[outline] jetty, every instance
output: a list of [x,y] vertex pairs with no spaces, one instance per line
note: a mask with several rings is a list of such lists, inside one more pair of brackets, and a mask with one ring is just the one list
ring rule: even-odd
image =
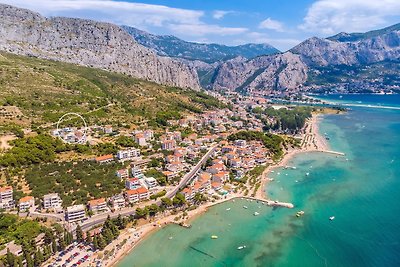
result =
[[242,198],[256,201],[264,203],[268,206],[277,207],[293,208],[294,208],[294,205],[292,203],[276,201],[263,199],[252,197],[247,196],[243,196]]

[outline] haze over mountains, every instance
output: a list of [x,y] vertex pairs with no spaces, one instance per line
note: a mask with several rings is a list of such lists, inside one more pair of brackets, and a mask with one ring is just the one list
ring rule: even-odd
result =
[[343,33],[324,39],[314,37],[306,40],[283,54],[268,44],[250,44],[233,47],[215,44],[200,44],[187,42],[172,36],[158,36],[127,26],[120,27],[112,24],[79,19],[63,18],[46,18],[34,12],[6,5],[0,5],[0,50],[14,53],[67,62],[115,71],[163,84],[199,89],[200,85],[204,88],[215,90],[235,90],[243,92],[263,92],[270,93],[286,91],[296,92],[300,90],[319,90],[326,87],[337,88],[349,91],[358,91],[364,89],[374,91],[382,89],[399,90],[400,78],[398,74],[400,63],[400,23],[384,29],[363,33]]

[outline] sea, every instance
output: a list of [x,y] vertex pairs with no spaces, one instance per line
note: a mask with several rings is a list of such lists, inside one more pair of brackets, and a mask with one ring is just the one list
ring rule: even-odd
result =
[[[237,199],[213,207],[193,221],[190,230],[174,225],[169,225],[154,233],[142,242],[117,265],[121,267],[142,266],[330,266],[400,266],[400,95],[328,95],[319,98],[345,105],[350,110],[342,115],[324,115],[319,127],[320,133],[327,137],[331,150],[343,152],[346,156],[340,156],[321,153],[300,153],[287,164],[292,168],[279,168],[269,175],[275,180],[268,184],[265,190],[270,199],[291,202],[295,205],[294,209],[268,207],[260,203]],[[299,217],[294,216],[300,210],[304,211],[304,215]],[[211,235],[217,235],[219,239],[212,239]]]

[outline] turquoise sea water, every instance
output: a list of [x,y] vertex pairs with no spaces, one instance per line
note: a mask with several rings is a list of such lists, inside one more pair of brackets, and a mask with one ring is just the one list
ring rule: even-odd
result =
[[[339,157],[318,153],[300,154],[287,164],[297,169],[277,169],[270,175],[276,179],[267,186],[266,191],[271,198],[294,203],[296,208],[291,210],[283,208],[272,209],[258,203],[238,200],[213,207],[206,214],[193,221],[191,229],[184,229],[178,226],[171,225],[155,233],[143,242],[119,264],[120,267],[137,266],[386,266],[400,266],[400,110],[392,109],[379,109],[366,107],[352,107],[351,111],[343,115],[331,115],[325,116],[320,126],[320,131],[329,135],[331,149],[347,153],[345,157]],[[348,103],[363,103],[393,106],[400,106],[400,96],[383,96],[357,95],[330,98]],[[305,215],[299,218],[293,216],[297,210],[305,210]],[[210,235],[218,235],[218,240],[211,239]],[[237,250],[237,246],[244,246],[244,250]],[[260,216],[252,216],[255,211],[259,212]],[[335,216],[335,220],[330,221],[329,216]]]

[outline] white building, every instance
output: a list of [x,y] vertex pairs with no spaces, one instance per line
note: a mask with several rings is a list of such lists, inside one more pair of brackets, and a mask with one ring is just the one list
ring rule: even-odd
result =
[[111,204],[114,209],[120,209],[126,206],[124,205],[126,204],[124,196],[121,194],[117,194],[119,195],[115,195],[112,197],[110,199]]
[[62,206],[62,201],[58,194],[56,193],[52,193],[44,195],[43,200],[43,205],[44,209],[52,209],[50,208],[56,209],[60,209]]
[[34,197],[30,196],[24,196],[26,197],[22,197],[19,201],[19,209],[20,211],[29,210],[33,205],[34,207]]
[[88,202],[89,206],[89,208],[92,212],[96,213],[108,211],[106,200],[103,198],[99,198],[101,199],[97,199],[91,200]]
[[85,206],[81,204],[79,205],[75,205],[67,207],[66,214],[66,220],[69,222],[73,222],[80,221],[86,218],[85,207]]
[[146,187],[149,189],[151,189],[157,187],[158,184],[156,179],[152,177],[145,177],[144,179]]
[[131,171],[132,177],[139,178],[143,178],[144,176],[140,168],[134,167],[130,169],[132,170]]
[[7,209],[14,208],[13,189],[11,186],[3,186],[5,187],[0,187],[0,208],[3,209]]
[[135,148],[128,148],[130,149],[121,150],[117,152],[117,158],[122,161],[129,160],[140,156],[140,150]]
[[141,184],[138,178],[134,177],[134,178],[127,179],[125,182],[125,186],[127,190],[131,190],[136,189],[142,186],[141,185]]
[[129,178],[129,173],[128,169],[120,169],[122,170],[118,170],[116,173],[117,177],[121,178],[119,179],[124,179]]

